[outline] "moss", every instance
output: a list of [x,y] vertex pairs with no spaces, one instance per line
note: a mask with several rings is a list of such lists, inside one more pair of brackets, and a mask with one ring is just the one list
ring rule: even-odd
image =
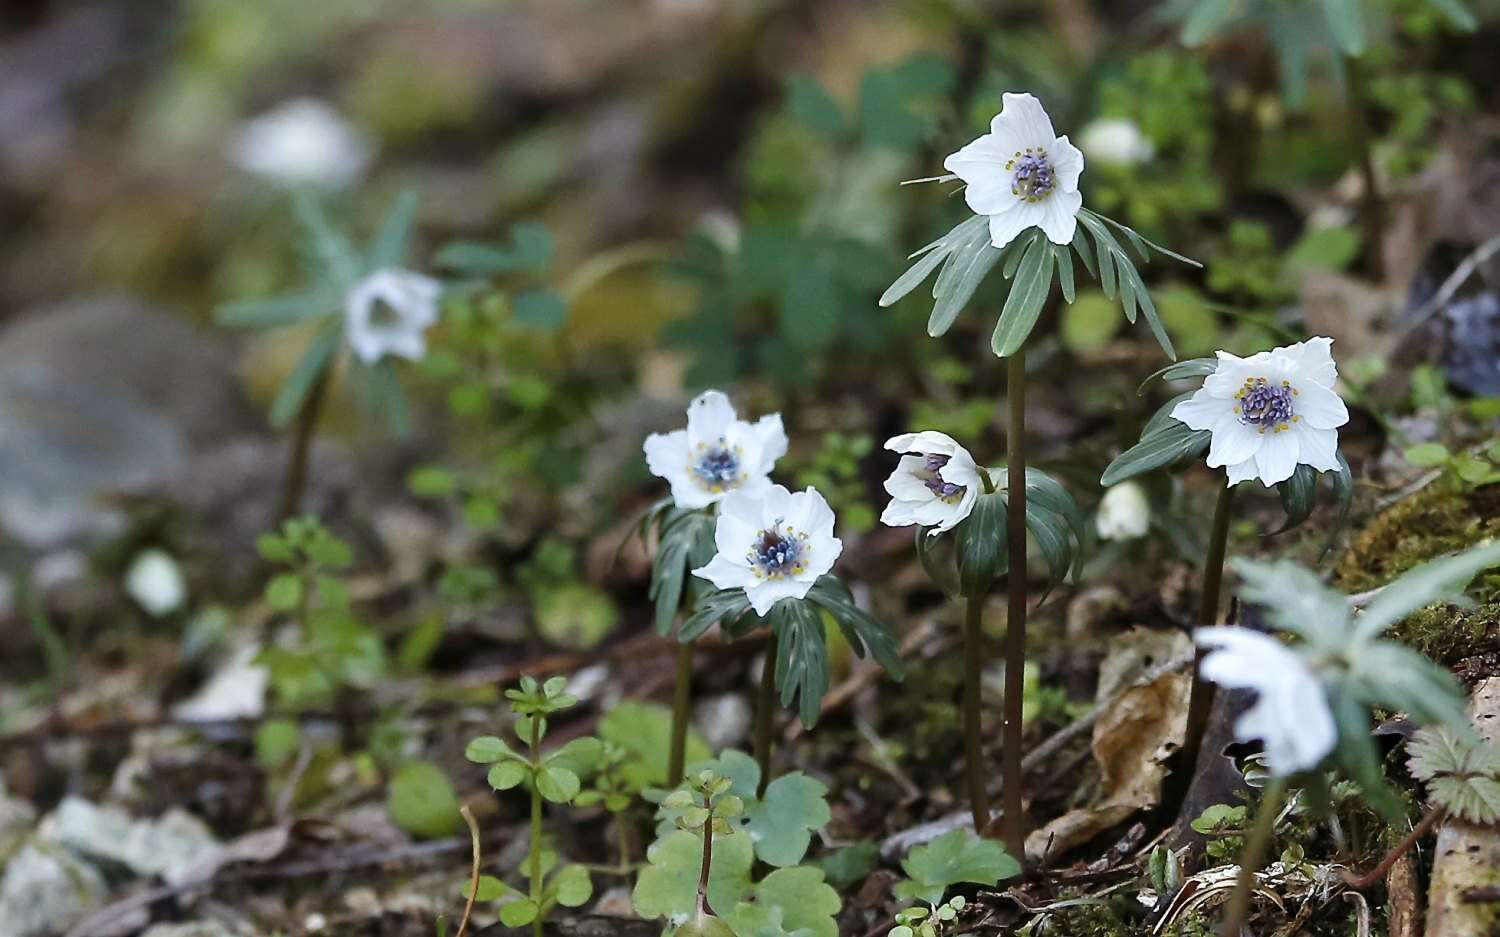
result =
[[1347,592],[1358,593],[1379,587],[1425,561],[1472,546],[1483,538],[1500,536],[1500,485],[1470,490],[1454,490],[1438,483],[1380,513],[1356,538],[1337,568],[1339,584]]
[[[1339,586],[1350,594],[1376,589],[1426,561],[1471,547],[1485,538],[1500,536],[1500,486],[1458,491],[1439,482],[1382,512],[1358,535],[1337,568]],[[1446,663],[1472,653],[1477,644],[1500,637],[1500,598],[1491,598],[1471,610],[1439,605],[1423,609],[1392,628],[1389,636]]]

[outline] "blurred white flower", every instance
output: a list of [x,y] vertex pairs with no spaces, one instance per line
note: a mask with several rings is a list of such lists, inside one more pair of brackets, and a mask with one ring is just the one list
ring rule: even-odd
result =
[[755,612],[764,617],[781,598],[804,598],[818,579],[831,569],[843,546],[833,535],[835,515],[823,496],[812,487],[794,494],[781,485],[772,485],[759,492],[740,490],[731,493],[722,500],[715,531],[716,555],[706,566],[693,570],[694,575],[708,580],[721,589],[743,588]]
[[1084,165],[1084,155],[1064,136],[1056,137],[1050,119],[1037,99],[1029,94],[1005,93],[1001,112],[992,120],[991,131],[946,158],[943,166],[966,183],[965,200],[974,213],[988,216],[992,243],[1001,248],[1031,226],[1039,227],[1053,243],[1067,244],[1072,240],[1083,198],[1077,188]]
[[1221,626],[1194,630],[1195,642],[1208,650],[1199,667],[1203,678],[1224,687],[1250,689],[1258,695],[1255,703],[1239,717],[1234,726],[1235,737],[1241,741],[1260,740],[1264,748],[1266,765],[1273,774],[1282,777],[1315,767],[1336,746],[1337,731],[1321,681],[1300,656],[1274,637],[1241,627]]
[[883,485],[892,498],[883,512],[880,521],[889,526],[918,525],[931,528],[929,536],[949,530],[965,519],[971,512],[982,486],[977,466],[970,453],[949,436],[932,430],[896,436],[886,441],[885,448],[903,454],[896,468]]
[[1151,510],[1145,490],[1134,481],[1126,481],[1109,488],[1102,499],[1095,517],[1095,526],[1099,537],[1104,540],[1128,540],[1144,536],[1149,529]]
[[1154,145],[1135,122],[1126,118],[1099,118],[1086,125],[1080,133],[1078,146],[1089,160],[1121,166],[1133,166],[1148,162],[1154,155]]
[[759,492],[770,486],[769,475],[777,460],[786,453],[788,442],[779,413],[765,416],[753,424],[738,419],[728,396],[712,389],[697,396],[687,408],[687,429],[647,436],[643,448],[650,473],[669,481],[675,504],[681,508],[698,509],[720,501],[733,491]]
[[300,98],[282,103],[262,115],[244,122],[230,141],[227,154],[230,161],[242,170],[286,186],[306,185],[334,189],[348,187],[360,178],[373,160],[374,148],[369,139],[324,101],[312,98]]
[[125,576],[124,584],[127,594],[149,614],[155,617],[164,617],[180,609],[186,600],[187,592],[185,580],[177,562],[165,551],[153,548],[143,551],[134,558]]
[[1220,350],[1216,370],[1205,379],[1203,387],[1173,409],[1171,416],[1195,430],[1210,430],[1213,434],[1207,461],[1209,467],[1226,467],[1229,486],[1258,477],[1267,488],[1290,478],[1299,464],[1308,464],[1320,472],[1338,470],[1337,429],[1350,419],[1344,403],[1333,389],[1337,375],[1331,352],[1332,338],[1320,337],[1241,359]]
[[351,289],[345,298],[345,336],[355,355],[367,364],[374,364],[388,354],[418,360],[426,353],[425,330],[437,321],[441,284],[434,279],[409,271],[397,269],[383,269],[370,274]]

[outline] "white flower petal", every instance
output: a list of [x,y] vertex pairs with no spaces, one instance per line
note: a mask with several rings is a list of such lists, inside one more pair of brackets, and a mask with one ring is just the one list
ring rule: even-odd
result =
[[1211,430],[1223,415],[1232,412],[1232,404],[1226,399],[1213,396],[1206,388],[1200,388],[1190,397],[1175,406],[1171,412],[1171,417],[1185,424],[1193,430]]
[[1337,456],[1337,432],[1330,429],[1320,429],[1310,426],[1305,420],[1294,424],[1291,431],[1296,436],[1299,447],[1299,462],[1308,465],[1321,472],[1330,471],[1338,471],[1340,467]]
[[760,532],[758,527],[739,518],[721,514],[715,524],[715,545],[719,554],[732,558],[737,562],[756,541]]
[[964,198],[966,203],[976,214],[991,215],[1007,210],[1020,199],[1012,192],[1013,172],[1005,167],[1012,154],[1004,150],[999,139],[992,134],[985,134],[944,159],[944,168],[965,182]]
[[1232,412],[1225,412],[1211,428],[1212,436],[1207,465],[1212,468],[1239,463],[1253,456],[1261,445],[1264,437],[1257,428],[1245,424]]
[[1076,230],[1077,220],[1076,216],[1082,205],[1082,194],[1076,190],[1070,191],[1055,191],[1038,203],[1043,209],[1042,219],[1039,226],[1053,244],[1066,245],[1072,241]]
[[991,121],[991,131],[997,138],[1003,148],[1011,153],[1028,147],[1050,149],[1057,138],[1049,117],[1037,98],[1030,94],[1004,93],[1002,100],[1002,111]]
[[711,582],[719,589],[747,588],[756,583],[757,579],[752,569],[744,563],[737,563],[720,552],[704,566],[693,570],[693,575]]
[[1281,432],[1267,430],[1261,438],[1262,442],[1255,454],[1259,478],[1268,488],[1291,477],[1299,461],[1300,448],[1296,434],[1289,430]]
[[1148,532],[1151,514],[1150,504],[1143,488],[1137,482],[1127,481],[1108,488],[1101,502],[1095,518],[1096,531],[1102,540],[1126,540],[1142,537]]
[[1042,203],[1019,201],[1014,207],[1000,214],[988,216],[992,245],[1002,249],[1024,231],[1032,227],[1038,226],[1044,221],[1045,211]]
[[1236,737],[1242,741],[1261,740],[1265,749],[1268,767],[1279,777],[1315,767],[1334,747],[1338,735],[1319,679],[1298,655],[1273,637],[1239,627],[1198,628],[1194,633],[1195,642],[1209,650],[1199,668],[1204,678],[1225,687],[1251,689],[1258,695],[1255,703],[1235,724]]
[[774,468],[776,462],[786,454],[790,442],[784,430],[781,414],[777,413],[764,416],[753,425],[753,433],[759,445],[758,474],[769,474]]
[[925,458],[917,455],[904,455],[900,460],[897,467],[884,483],[884,488],[893,498],[910,501],[924,501],[932,497],[932,492],[923,481],[913,473],[925,467]]
[[1247,377],[1251,376],[1251,363],[1254,359],[1243,359],[1224,351],[1216,351],[1217,363],[1215,371],[1204,379],[1203,389],[1217,398],[1232,398],[1243,385]]
[[1252,456],[1241,462],[1226,466],[1227,488],[1255,478],[1257,473],[1256,459]]
[[345,338],[354,352],[365,364],[374,364],[387,355],[394,355],[418,361],[425,353],[424,330],[437,320],[441,285],[431,278],[409,271],[397,269],[381,269],[370,274],[353,286],[346,295],[344,304]]
[[724,437],[736,419],[736,413],[726,394],[716,390],[710,390],[701,394],[690,403],[687,413],[689,441],[694,445],[713,443]]
[[1084,154],[1065,135],[1059,138],[1049,150],[1049,155],[1058,187],[1064,192],[1077,191],[1079,179],[1084,168]]
[[1299,383],[1297,385],[1298,394],[1294,406],[1294,412],[1313,427],[1320,429],[1336,429],[1349,421],[1349,414],[1346,406],[1340,397],[1334,391],[1316,383]]
[[1293,358],[1299,374],[1305,379],[1332,389],[1337,379],[1337,368],[1331,353],[1332,339],[1327,337],[1315,337],[1288,347],[1284,350],[1287,355]]
[[813,581],[803,581],[793,578],[774,578],[759,580],[745,587],[745,591],[752,607],[759,616],[764,617],[779,600],[786,598],[804,599],[813,585]]

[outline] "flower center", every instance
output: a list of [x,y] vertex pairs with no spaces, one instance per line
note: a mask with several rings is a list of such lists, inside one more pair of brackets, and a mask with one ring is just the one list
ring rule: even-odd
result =
[[1053,168],[1044,149],[1027,147],[1024,151],[1017,151],[1012,159],[1007,161],[1006,169],[1013,172],[1012,194],[1031,202],[1037,202],[1047,197],[1055,189],[1056,179]]
[[1300,422],[1300,417],[1294,414],[1293,399],[1299,392],[1285,379],[1278,385],[1272,384],[1264,377],[1247,378],[1242,388],[1235,395],[1238,402],[1234,408],[1242,423],[1259,427],[1259,432],[1264,434],[1268,428],[1275,432],[1289,431],[1292,423]]
[[715,446],[699,443],[697,461],[690,466],[691,474],[704,489],[712,493],[720,493],[738,486],[742,480],[740,469],[741,447],[729,448],[722,437]]
[[789,524],[782,530],[782,521],[778,519],[771,527],[761,530],[747,555],[758,579],[784,578],[800,573],[805,569],[807,555],[812,551],[805,532],[797,532]]
[[935,496],[947,503],[951,504],[961,500],[966,491],[966,487],[954,484],[943,479],[939,472],[950,460],[950,456],[938,454],[925,455],[924,465],[914,473]]

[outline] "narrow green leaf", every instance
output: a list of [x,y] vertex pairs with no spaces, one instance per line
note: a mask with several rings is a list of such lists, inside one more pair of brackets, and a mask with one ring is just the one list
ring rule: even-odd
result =
[[829,674],[825,632],[822,619],[815,605],[802,600],[784,599],[775,605],[767,616],[777,638],[775,679],[782,705],[790,707],[794,699],[798,701],[799,717],[804,726],[810,728],[815,724],[821,712],[822,699],[828,688]]
[[332,364],[333,357],[342,340],[343,330],[343,319],[336,318],[329,323],[312,341],[281,388],[271,410],[270,419],[272,425],[279,428],[287,425],[297,416],[314,384]]
[[1455,28],[1465,32],[1474,32],[1478,27],[1478,22],[1472,13],[1461,0],[1429,0],[1430,4],[1445,16]]
[[908,294],[929,276],[950,254],[947,250],[929,249],[885,290],[878,302],[879,307],[888,307],[893,305]]
[[1141,435],[1142,440],[1181,422],[1170,416],[1178,404],[1191,398],[1196,391],[1187,391],[1170,399],[1157,410],[1144,426]]
[[315,262],[325,269],[334,281],[342,288],[348,288],[358,280],[361,270],[359,255],[347,237],[337,229],[328,217],[318,197],[305,189],[293,195],[293,212],[308,238],[307,246]]
[[1276,535],[1290,530],[1300,525],[1309,517],[1315,504],[1318,473],[1311,465],[1299,464],[1291,477],[1276,486],[1285,516],[1285,522],[1269,535]]
[[1112,461],[1101,477],[1101,484],[1107,487],[1145,472],[1196,456],[1206,451],[1211,443],[1211,430],[1193,430],[1174,419],[1173,424],[1146,437]]
[[962,309],[972,297],[983,279],[999,260],[1003,253],[991,244],[987,228],[980,228],[955,250],[938,276],[933,293],[935,304],[928,325],[929,335],[935,337],[945,333]]
[[1367,607],[1357,626],[1360,636],[1371,637],[1415,611],[1433,602],[1458,595],[1479,572],[1500,565],[1500,542],[1495,542],[1456,555],[1428,562],[1406,573],[1380,591]]
[[1337,45],[1344,54],[1351,57],[1358,57],[1363,53],[1365,46],[1365,27],[1361,4],[1362,0],[1319,0],[1326,21]]
[[979,495],[969,516],[953,530],[957,559],[961,595],[968,597],[982,596],[988,591],[994,579],[1005,572],[1008,560],[1006,553],[1006,494],[1002,489]]
[[325,314],[333,311],[335,304],[329,295],[322,291],[313,291],[305,293],[225,304],[215,311],[215,320],[218,325],[233,328],[265,328],[294,323],[314,315]]
[[992,350],[999,357],[1007,357],[1017,352],[1029,336],[1042,310],[1051,287],[1054,253],[1044,238],[1038,238],[1032,242],[1021,262],[992,337]]
[[1054,255],[1054,259],[1058,269],[1058,278],[1064,301],[1070,304],[1075,300],[1075,283],[1071,249],[1066,246],[1049,245]]
[[418,203],[416,191],[408,189],[398,194],[384,216],[371,244],[369,252],[369,267],[374,270],[400,266],[404,262]]
[[1198,0],[1191,7],[1183,22],[1182,33],[1182,42],[1188,46],[1196,46],[1217,34],[1226,24],[1232,14],[1235,0]]
[[1033,502],[1048,511],[1060,516],[1066,521],[1079,545],[1087,541],[1087,526],[1083,512],[1071,494],[1057,481],[1039,469],[1028,467],[1025,474],[1028,504]]
[[1166,381],[1173,381],[1199,377],[1205,377],[1213,373],[1217,367],[1217,358],[1205,357],[1173,362],[1150,375],[1139,385],[1137,393],[1142,394],[1150,382],[1159,378]]

